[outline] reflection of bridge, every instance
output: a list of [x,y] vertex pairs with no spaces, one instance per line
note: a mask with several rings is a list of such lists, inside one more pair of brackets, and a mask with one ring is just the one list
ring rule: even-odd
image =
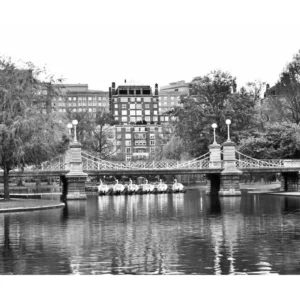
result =
[[63,190],[66,196],[70,198],[85,198],[84,188],[86,179],[88,175],[112,176],[123,175],[131,176],[136,175],[168,175],[191,174],[205,174],[207,181],[207,193],[212,194],[218,193],[221,195],[240,195],[239,179],[241,174],[247,172],[257,172],[282,173],[282,190],[289,190],[300,190],[300,160],[282,160],[278,159],[266,160],[260,160],[252,158],[235,150],[235,143],[229,140],[222,145],[222,152],[221,145],[214,143],[210,146],[209,152],[197,158],[187,161],[151,161],[136,162],[130,161],[126,162],[110,161],[102,160],[85,152],[81,151],[81,145],[76,140],[71,144],[70,149],[66,154],[44,163],[38,168],[28,167],[23,170],[15,170],[10,172],[10,176],[31,176],[35,177],[44,176],[61,176],[64,186]]

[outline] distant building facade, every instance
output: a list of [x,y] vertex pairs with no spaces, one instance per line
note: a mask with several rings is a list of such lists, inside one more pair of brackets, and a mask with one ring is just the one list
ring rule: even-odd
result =
[[187,95],[190,96],[190,83],[188,83],[183,80],[181,81],[173,82],[166,86],[162,86],[160,89],[159,94],[159,105],[160,123],[163,124],[170,122],[170,114],[167,113],[172,110],[176,107],[178,106],[182,107],[182,106],[181,102],[180,104],[181,96]]
[[109,93],[106,91],[95,90],[91,90],[88,88],[88,84],[62,84],[57,86],[61,92],[61,96],[52,99],[52,107],[60,112],[64,113],[69,109],[74,112],[79,112],[88,111],[91,115],[91,116],[95,117],[97,111],[109,111]]
[[144,160],[153,159],[159,146],[159,134],[161,131],[161,127],[159,123],[159,102],[158,87],[157,83],[153,93],[151,86],[139,84],[133,82],[116,87],[114,81],[109,89],[109,96],[110,110],[118,125],[115,125],[116,149],[117,149],[116,156],[122,160]]

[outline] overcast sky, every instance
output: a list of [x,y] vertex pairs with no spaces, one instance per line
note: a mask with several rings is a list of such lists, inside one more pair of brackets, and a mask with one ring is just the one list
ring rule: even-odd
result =
[[132,79],[152,86],[157,83],[161,86],[174,81],[183,80],[190,81],[193,77],[204,75],[214,69],[219,69],[229,72],[236,77],[239,86],[258,79],[274,84],[283,68],[300,48],[300,26],[299,9],[296,5],[297,1],[235,1],[231,0],[205,1],[195,0],[176,1],[155,0],[149,1],[117,0],[101,1],[65,1],[61,0],[43,1],[19,1],[9,0],[6,5],[1,2],[0,37],[0,55],[32,62],[39,66],[46,66],[49,71],[56,76],[65,78],[65,83],[87,83],[91,89],[107,90],[113,80],[117,85]]

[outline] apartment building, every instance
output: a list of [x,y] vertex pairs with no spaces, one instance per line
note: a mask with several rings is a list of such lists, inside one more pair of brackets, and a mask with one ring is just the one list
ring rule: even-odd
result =
[[89,89],[87,84],[62,84],[57,86],[60,90],[61,96],[52,99],[52,108],[57,109],[58,111],[63,113],[70,109],[74,112],[80,112],[87,111],[94,117],[97,111],[109,111],[109,94],[107,91],[93,90]]
[[153,93],[151,86],[131,81],[116,87],[114,81],[109,89],[109,96],[110,110],[118,124],[119,125],[115,125],[116,147],[117,151],[116,155],[119,159],[130,160],[147,160],[153,158],[159,148],[159,134],[161,131],[161,127],[159,123],[159,103],[158,86],[156,83]]

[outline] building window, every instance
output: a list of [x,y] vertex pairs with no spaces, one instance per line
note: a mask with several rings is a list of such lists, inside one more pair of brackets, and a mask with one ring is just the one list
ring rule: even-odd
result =
[[144,102],[151,102],[151,99],[149,98],[144,98]]
[[116,116],[114,117],[115,121],[118,121],[118,117]]
[[119,139],[117,142],[116,140],[116,145],[119,146],[121,145],[121,141]]
[[135,146],[145,146],[146,144],[146,140],[136,140],[135,142]]
[[121,98],[121,100],[119,101],[123,102],[127,102],[127,98]]
[[122,104],[122,109],[127,109],[127,104]]
[[145,116],[145,120],[146,122],[150,122],[150,116]]
[[131,161],[131,156],[130,155],[126,155],[126,161]]
[[157,115],[157,110],[154,110],[153,113],[155,115]]
[[121,139],[122,137],[122,135],[121,134],[117,134],[117,139]]
[[98,97],[98,100],[101,101],[101,97]]
[[141,110],[137,110],[136,113],[136,115],[142,115],[142,111]]
[[144,133],[136,133],[135,136],[135,138],[140,139],[145,139],[146,138],[146,134]]
[[135,109],[135,104],[130,104],[130,109]]
[[73,108],[73,112],[76,112],[77,111],[76,108]]
[[165,116],[165,121],[169,121],[169,116]]
[[141,101],[141,98],[136,98],[136,101],[139,102]]
[[155,131],[155,127],[150,127],[150,132],[154,132]]
[[103,97],[103,100],[106,100],[106,97]]
[[139,122],[137,121],[142,121],[142,117],[136,117],[136,121]]
[[130,133],[126,133],[125,136],[126,139],[131,139],[131,134]]
[[131,141],[129,140],[127,141],[126,139],[125,144],[127,146],[131,146]]
[[114,114],[116,117],[118,115],[118,111],[115,111]]
[[155,134],[150,134],[150,139],[155,139]]
[[134,122],[135,123],[136,122],[136,118],[134,117],[130,117],[130,122]]
[[153,140],[151,140],[150,143],[150,145],[155,145],[155,141]]
[[136,104],[136,109],[142,109],[142,104]]
[[127,122],[127,117],[122,117],[122,122]]
[[153,147],[151,147],[150,150],[151,153],[154,153],[155,152],[155,148]]
[[145,115],[150,115],[150,110],[145,110]]
[[153,104],[153,108],[157,108],[158,107],[157,104]]
[[122,130],[122,128],[121,127],[117,127],[117,132],[121,132]]
[[127,115],[127,110],[122,110],[122,115],[124,115],[122,116]]
[[174,97],[172,95],[171,100],[174,100]]
[[157,122],[158,119],[157,116],[153,116],[153,121],[156,122]]
[[131,110],[130,113],[130,115],[134,115],[135,116],[136,115],[136,111],[135,110]]
[[131,153],[131,148],[127,147],[129,148],[126,148],[126,153]]
[[130,127],[126,127],[126,132],[131,132],[131,128]]
[[118,109],[118,104],[116,104],[114,105],[115,109]]

